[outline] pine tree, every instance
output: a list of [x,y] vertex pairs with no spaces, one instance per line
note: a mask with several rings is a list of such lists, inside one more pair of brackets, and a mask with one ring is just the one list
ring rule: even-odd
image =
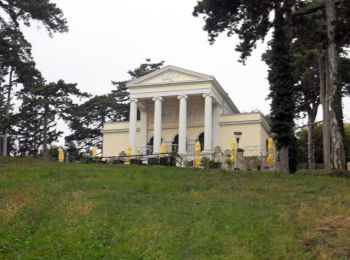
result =
[[[66,143],[74,143],[78,149],[86,153],[88,153],[92,146],[95,146],[101,149],[102,147],[102,135],[101,131],[105,122],[112,121],[127,121],[129,116],[129,107],[128,102],[129,96],[126,85],[129,80],[127,81],[112,81],[112,84],[117,88],[110,93],[105,95],[98,95],[93,97],[89,100],[79,106],[75,106],[71,113],[69,125],[73,133],[66,137]],[[163,66],[164,62],[153,63],[150,59],[147,59],[145,63],[143,63],[133,70],[127,72],[131,76],[131,80],[145,75],[159,69]]]
[[[333,151],[336,151],[333,160],[334,168],[343,168],[340,162],[343,154],[341,135],[342,116],[341,101],[341,93],[340,88],[336,86],[337,70],[336,47],[340,50],[342,46],[350,44],[350,1],[334,0],[310,0],[306,1],[300,0],[287,0],[283,1],[271,0],[254,1],[250,0],[239,1],[225,0],[220,1],[214,0],[200,0],[196,5],[193,13],[195,16],[202,15],[205,22],[204,30],[208,32],[210,43],[214,43],[215,39],[220,33],[227,32],[228,36],[235,34],[239,37],[240,41],[236,48],[241,54],[241,61],[244,62],[251,53],[259,40],[264,40],[271,28],[276,29],[276,24],[271,13],[281,7],[284,9],[286,22],[289,24],[288,34],[289,42],[292,43],[295,39],[294,33],[300,30],[306,32],[305,37],[307,34],[315,36],[311,42],[316,44],[312,47],[321,50],[320,55],[328,49],[326,59],[327,67],[333,70],[328,70],[323,73],[322,66],[319,67],[320,71],[320,79],[321,85],[325,85],[324,95],[321,95],[321,100],[331,100],[330,104],[323,102],[326,126],[329,126],[328,121],[328,111],[330,111],[329,118],[332,123],[332,146]],[[318,31],[319,26],[310,28],[308,22],[303,22],[304,18],[315,15],[323,18],[318,20],[328,31],[328,35]],[[324,141],[326,145],[330,138],[328,132],[324,130],[325,136]],[[329,146],[325,150],[325,157],[330,151]],[[327,75],[327,81],[323,80],[323,75]],[[337,12],[338,16],[333,15]]]
[[41,74],[36,70],[31,53],[31,45],[26,40],[21,32],[13,26],[4,25],[0,23],[0,83],[1,81],[0,92],[4,99],[3,110],[3,115],[0,119],[2,140],[2,155],[6,157],[9,153],[8,146],[8,139],[13,129],[13,124],[12,101],[18,88],[16,90],[17,85],[32,84]]
[[56,119],[58,118],[67,119],[74,105],[73,98],[80,98],[89,96],[85,93],[81,93],[76,84],[68,84],[61,80],[56,83],[45,83],[43,80],[34,85],[26,86],[21,90],[20,96],[23,101],[20,112],[18,116],[18,132],[20,143],[20,152],[28,151],[36,155],[42,149],[42,154],[45,159],[48,159],[48,147],[53,141],[57,141],[62,132],[56,130]]
[[63,15],[62,11],[53,3],[49,0],[21,0],[17,1],[9,0],[0,0],[0,9],[2,12],[2,18],[0,21],[1,24],[13,24],[16,28],[20,29],[20,22],[29,27],[33,21],[39,22],[46,28],[50,35],[56,32],[68,32],[67,22]]
[[270,84],[270,91],[269,98],[271,98],[271,129],[275,136],[280,153],[280,171],[289,172],[289,147],[294,140],[294,132],[295,102],[296,89],[295,88],[292,65],[293,61],[290,49],[290,42],[288,38],[287,23],[284,17],[285,14],[281,8],[277,8],[275,14],[275,28],[271,45],[271,65],[269,71],[268,77]]
[[[6,100],[3,109],[3,115],[0,119],[2,142],[2,155],[7,156],[9,152],[7,148],[8,146],[9,133],[13,130],[13,124],[11,124],[12,113],[12,99],[14,95],[14,87],[20,84],[29,84],[33,79],[34,74],[38,74],[36,70],[31,53],[31,45],[26,40],[21,30],[21,23],[29,27],[33,21],[41,23],[47,30],[50,36],[56,32],[64,32],[68,31],[67,23],[62,12],[56,5],[48,0],[30,0],[22,1],[0,0],[0,9],[1,13],[0,24],[0,93],[5,96]],[[4,84],[5,80],[9,83]]]

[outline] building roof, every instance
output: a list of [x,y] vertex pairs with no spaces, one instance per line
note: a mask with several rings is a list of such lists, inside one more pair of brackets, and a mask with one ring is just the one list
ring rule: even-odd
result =
[[[190,82],[212,82],[215,87],[220,94],[231,108],[231,109],[237,113],[239,113],[238,109],[231,99],[228,94],[219,83],[214,76],[209,75],[182,68],[172,65],[168,65],[160,69],[133,80],[127,83],[127,88],[135,88],[140,87],[151,86],[155,84],[146,84],[147,80],[151,79],[161,74],[166,74],[167,71],[177,72],[193,76],[196,79],[189,81]],[[170,82],[175,84],[184,83],[189,83],[185,81],[180,81],[178,82]],[[165,85],[171,83],[168,81],[160,84],[159,83],[156,85]]]

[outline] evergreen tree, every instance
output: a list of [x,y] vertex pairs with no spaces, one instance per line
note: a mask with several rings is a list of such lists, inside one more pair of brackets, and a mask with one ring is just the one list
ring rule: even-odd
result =
[[46,28],[50,35],[56,32],[68,32],[67,21],[63,16],[63,12],[53,3],[49,0],[15,0],[17,1],[9,0],[0,0],[0,9],[2,12],[2,18],[0,19],[0,23],[5,24],[13,24],[16,28],[20,28],[20,21],[26,26],[31,26],[32,21],[36,21],[39,22]]
[[[63,133],[56,130],[56,118],[68,119],[69,116],[74,105],[73,98],[78,98],[87,97],[88,95],[79,91],[75,84],[68,84],[61,80],[60,80],[56,83],[46,83],[42,81],[35,85],[31,86],[25,86],[21,92],[21,97],[23,102],[19,116],[18,132],[20,143],[20,150],[22,153],[29,147],[33,147],[33,151],[27,150],[37,156],[40,147],[42,149],[44,158],[48,159],[48,146],[59,137]],[[30,142],[27,144],[27,139]]]
[[36,69],[31,54],[31,45],[26,40],[21,32],[13,26],[9,26],[0,23],[0,84],[0,91],[1,95],[4,100],[2,110],[3,115],[0,119],[0,125],[2,125],[0,132],[3,138],[2,145],[2,155],[6,157],[9,153],[8,146],[8,139],[10,134],[13,130],[13,125],[12,100],[18,85],[31,84],[41,75]]
[[[331,121],[332,132],[332,150],[334,151],[333,162],[335,168],[343,168],[341,161],[343,153],[341,135],[342,116],[341,95],[340,87],[336,86],[337,72],[337,55],[336,50],[350,43],[350,24],[349,20],[350,8],[350,1],[319,0],[284,0],[286,1],[268,0],[257,1],[249,0],[239,1],[223,0],[203,0],[198,2],[193,13],[195,16],[204,15],[205,24],[204,29],[209,33],[209,40],[212,44],[218,35],[226,31],[229,36],[237,34],[240,40],[240,42],[235,49],[241,53],[241,61],[244,62],[256,46],[257,42],[264,39],[271,28],[276,29],[277,24],[274,19],[271,11],[277,11],[280,7],[284,9],[284,14],[285,21],[289,26],[287,34],[290,44],[296,39],[294,33],[303,27],[308,28],[308,23],[301,22],[306,17],[316,15],[323,18],[317,21],[324,25],[326,34],[318,32],[319,27],[312,27],[307,33],[310,35],[318,35],[310,42],[315,43],[314,49],[322,48],[321,54],[327,50],[327,68],[331,69],[324,72],[320,69],[320,76],[321,86],[326,81],[324,93],[328,96],[321,95],[321,100],[330,100],[330,104],[323,104],[325,115],[329,110],[329,120],[327,115],[325,122]],[[327,80],[322,80],[324,75],[326,75]],[[329,142],[329,136],[325,140]],[[290,120],[288,116],[286,123]]]
[[[72,134],[66,137],[66,143],[74,143],[79,150],[82,150],[88,154],[92,146],[102,148],[102,133],[101,133],[104,123],[110,121],[127,121],[129,117],[129,107],[128,102],[129,96],[126,85],[129,80],[127,81],[112,81],[112,84],[117,88],[110,93],[105,95],[98,95],[93,97],[89,100],[79,106],[75,106],[72,112],[69,125],[72,131]],[[153,63],[149,58],[146,62],[141,64],[133,70],[127,72],[131,76],[131,80],[141,77],[149,73],[159,69],[163,66],[164,62]]]
[[[30,26],[32,21],[36,21],[42,24],[47,30],[50,36],[56,32],[66,32],[68,29],[66,20],[64,19],[62,11],[54,4],[47,0],[20,0],[16,1],[10,0],[0,0],[0,9],[2,14],[0,18],[0,95],[5,96],[5,104],[2,108],[3,115],[0,119],[2,142],[2,155],[7,156],[9,152],[7,148],[8,144],[9,133],[13,130],[13,124],[11,123],[12,113],[12,100],[14,93],[14,86],[21,84],[29,84],[34,80],[33,77],[38,75],[31,54],[31,46],[26,40],[21,30],[21,25]],[[6,80],[8,83],[4,84]]]
[[289,172],[289,146],[294,142],[294,119],[296,111],[295,102],[296,90],[294,82],[293,71],[292,65],[293,61],[290,49],[290,42],[288,38],[287,23],[284,17],[285,14],[281,7],[276,9],[275,16],[275,28],[271,45],[271,63],[268,76],[270,84],[270,91],[269,98],[271,98],[271,129],[275,136],[277,142],[277,146],[280,153],[280,170],[287,172]]
[[[288,152],[289,146],[293,140],[294,129],[295,103],[295,90],[292,65],[293,61],[290,51],[291,33],[291,14],[292,8],[300,1],[270,1],[266,0],[257,2],[248,0],[244,1],[226,1],[205,0],[199,1],[194,10],[194,15],[204,14],[205,25],[204,29],[208,32],[210,38],[210,42],[213,43],[219,34],[227,30],[229,37],[233,34],[237,34],[241,40],[235,49],[241,53],[241,61],[244,62],[256,46],[257,41],[264,39],[271,28],[274,28],[273,38],[271,42],[271,64],[269,72],[271,107],[271,126],[275,136],[280,153],[280,158],[279,169],[285,172],[289,172],[289,165]],[[274,18],[270,19],[272,13],[274,14]]]

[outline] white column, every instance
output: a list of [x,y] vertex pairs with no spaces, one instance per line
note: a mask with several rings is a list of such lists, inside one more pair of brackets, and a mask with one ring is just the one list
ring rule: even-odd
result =
[[161,97],[157,97],[153,98],[154,103],[155,101],[154,108],[154,131],[153,148],[153,152],[154,154],[158,154],[160,152],[161,138],[162,118],[162,102],[163,98]]
[[213,149],[214,151],[216,146],[220,146],[220,138],[221,140],[220,131],[220,124],[219,126],[220,117],[222,113],[222,107],[219,105],[213,105],[213,144],[212,142]]
[[187,152],[186,148],[187,130],[187,95],[180,95],[182,96],[178,96],[179,102],[179,129],[178,148],[178,153],[181,154],[186,154]]
[[131,148],[132,152],[132,154],[136,154],[136,134],[137,128],[136,130],[137,124],[137,99],[130,99],[130,107],[129,126],[129,144]]
[[141,147],[143,148],[143,152],[146,153],[147,143],[147,123],[148,125],[147,116],[147,110],[141,110],[140,115],[140,129]]
[[210,94],[204,94],[203,96],[205,99],[205,109],[204,128],[204,148],[203,152],[212,152],[212,130],[213,126],[212,119],[212,95]]

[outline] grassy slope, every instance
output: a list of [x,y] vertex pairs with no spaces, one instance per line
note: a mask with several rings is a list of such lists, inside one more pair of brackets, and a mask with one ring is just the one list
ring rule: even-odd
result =
[[98,258],[149,259],[275,259],[279,258],[300,259],[308,259],[312,257],[324,257],[345,256],[350,253],[350,179],[313,176],[303,174],[284,176],[272,173],[249,173],[231,174],[227,172],[155,167],[128,167],[105,165],[62,165],[32,161],[13,161],[0,161],[0,258],[38,258],[53,259],[57,258],[84,259]]

